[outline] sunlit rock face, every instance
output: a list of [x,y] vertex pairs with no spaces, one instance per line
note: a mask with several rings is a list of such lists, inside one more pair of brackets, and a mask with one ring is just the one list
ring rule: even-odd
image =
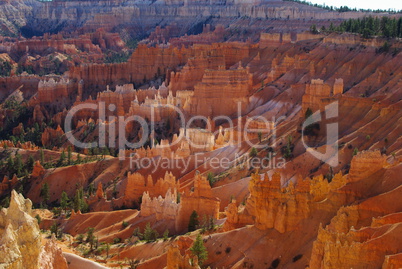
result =
[[4,268],[45,268],[49,269],[56,268],[68,268],[67,263],[60,249],[55,242],[55,238],[53,238],[42,247],[42,240],[38,224],[37,219],[32,216],[32,203],[29,199],[25,199],[22,195],[13,190],[11,196],[9,208],[3,208],[0,214],[0,234],[1,232],[0,249],[2,254],[0,258],[0,265]]
[[220,200],[212,195],[211,188],[206,178],[199,175],[197,175],[194,180],[194,187],[193,191],[186,192],[181,196],[181,200],[175,225],[177,231],[186,231],[188,226],[191,214],[195,210],[202,220],[202,218],[208,219],[209,218],[218,219],[219,213]]
[[17,192],[13,191],[10,201],[10,205],[8,209],[3,208],[0,214],[0,232],[2,233],[0,245],[5,255],[1,255],[1,259],[0,264],[4,265],[7,268],[38,268],[39,256],[41,249],[41,238],[38,225],[37,220],[31,216],[32,212],[32,203],[29,199],[25,199],[21,194],[17,194]]
[[40,254],[39,261],[39,268],[48,269],[54,269],[58,268],[63,269],[67,269],[68,267],[67,261],[63,255],[61,248],[57,245],[56,238],[52,234],[52,238],[45,243],[47,244],[44,245]]

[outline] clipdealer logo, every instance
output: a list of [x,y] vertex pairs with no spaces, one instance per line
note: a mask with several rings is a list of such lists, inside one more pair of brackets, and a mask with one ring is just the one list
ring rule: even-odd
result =
[[[277,136],[276,131],[278,125],[287,118],[283,116],[269,120],[262,116],[248,117],[244,124],[241,115],[241,103],[238,104],[238,116],[236,121],[225,115],[217,116],[210,120],[204,116],[193,116],[187,119],[182,111],[177,107],[169,104],[163,105],[151,105],[150,109],[149,120],[137,115],[123,116],[113,116],[116,107],[113,103],[106,106],[105,102],[98,103],[85,103],[74,106],[69,110],[65,120],[65,131],[68,141],[77,148],[113,147],[119,149],[119,159],[123,160],[128,157],[123,151],[127,149],[132,150],[139,149],[151,141],[151,147],[155,146],[152,135],[155,130],[155,109],[159,106],[169,109],[175,113],[180,127],[185,132],[180,132],[178,139],[170,143],[157,145],[160,149],[177,146],[181,141],[185,140],[191,148],[201,151],[205,148],[205,144],[199,144],[192,140],[189,133],[185,130],[191,129],[194,122],[204,121],[206,127],[202,130],[209,132],[217,137],[219,130],[212,130],[212,122],[225,122],[227,129],[234,130],[220,147],[234,147],[242,140],[255,149],[263,149],[267,147],[248,134],[262,132],[271,136],[270,142],[274,143]],[[338,144],[339,126],[337,121],[326,124],[326,131],[325,152],[309,146],[305,139],[305,130],[310,126],[323,120],[322,113],[327,121],[338,118],[339,112],[339,105],[337,101],[326,106],[324,113],[318,111],[307,118],[302,125],[302,142],[307,152],[321,161],[337,167],[338,161]],[[98,141],[88,142],[79,141],[74,135],[73,120],[80,110],[90,110],[98,113],[98,123]],[[129,158],[133,168],[149,168],[153,167],[170,169],[187,169],[190,161],[172,156],[164,157],[160,156],[151,158],[146,157],[142,158],[135,152]],[[237,154],[232,160],[225,158],[218,158],[208,159],[202,154],[193,154],[198,165],[207,164],[215,168],[229,169],[232,165],[238,165],[242,157]],[[276,158],[275,153],[269,152],[265,158],[253,158],[247,163],[247,167],[253,167],[273,169],[283,167],[287,161],[282,158]],[[126,128],[129,123],[135,123],[139,125],[141,130],[139,142],[131,142],[127,140]],[[251,124],[257,120],[263,128],[253,129]],[[107,112],[112,112],[110,116],[106,117]]]

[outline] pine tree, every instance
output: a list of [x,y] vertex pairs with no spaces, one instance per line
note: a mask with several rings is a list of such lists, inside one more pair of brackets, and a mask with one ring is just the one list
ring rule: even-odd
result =
[[313,114],[312,110],[308,107],[305,113],[305,119],[307,119],[313,115]]
[[143,235],[140,231],[140,228],[138,227],[136,227],[133,232],[133,236],[135,236],[139,238],[141,240],[143,239]]
[[48,201],[50,197],[49,196],[49,186],[47,182],[43,184],[41,189],[40,192],[40,196],[46,204],[47,202]]
[[40,151],[40,162],[43,166],[45,161],[44,158],[44,153],[42,149]]
[[249,154],[249,157],[252,158],[256,157],[258,154],[258,152],[256,148],[254,147],[253,146]]
[[64,150],[63,150],[60,156],[60,158],[58,162],[58,166],[62,166],[66,158]]
[[200,234],[198,234],[195,241],[190,249],[193,255],[198,257],[198,264],[201,266],[208,257],[208,253],[203,241],[203,240]]
[[83,188],[82,187],[78,189],[77,189],[76,193],[74,197],[73,203],[73,207],[76,212],[79,210],[83,213],[88,212],[89,210],[89,206],[86,202],[84,198]]
[[57,222],[54,222],[52,226],[50,228],[50,232],[53,233],[54,233],[56,238],[60,238],[61,237],[61,233],[59,229],[59,226]]
[[158,235],[157,231],[151,228],[150,223],[147,223],[145,228],[143,236],[144,236],[144,241],[145,239],[147,243],[148,242],[156,241],[157,237],[158,239]]
[[213,217],[211,215],[209,218],[208,226],[208,230],[212,230],[215,229],[215,221]]
[[35,217],[37,220],[38,224],[40,224],[42,220],[40,216],[37,214],[36,213]]
[[168,240],[169,236],[169,231],[170,230],[166,229],[163,234],[163,240],[166,241]]
[[310,27],[310,31],[314,34],[318,34],[319,32],[317,29],[316,25],[314,24]]
[[5,169],[9,172],[9,176],[11,176],[15,170],[14,164],[14,160],[10,155],[7,160],[7,169]]
[[11,197],[7,196],[2,200],[0,208],[1,206],[4,207],[8,208],[10,204],[10,198]]
[[15,155],[15,159],[14,162],[16,174],[19,178],[22,174],[23,168],[23,164],[21,159],[21,155],[17,152]]
[[207,179],[211,187],[213,187],[213,186],[216,181],[213,173],[211,172],[210,171],[207,175]]
[[80,192],[81,191],[77,190],[75,196],[74,195],[73,206],[74,209],[77,213],[80,209],[81,211],[81,201]]
[[90,248],[92,251],[93,247],[93,246],[95,242],[94,229],[93,227],[89,227],[87,233],[86,242],[90,244]]
[[196,211],[194,210],[190,216],[190,218],[188,226],[188,231],[191,232],[196,230],[199,224],[199,219],[198,219],[199,217]]
[[111,155],[108,147],[104,147],[106,148],[103,148],[103,153],[104,157],[106,155]]
[[85,200],[84,198],[81,199],[81,203],[80,205],[81,211],[82,213],[86,213],[89,212],[89,206]]
[[60,205],[63,210],[66,210],[68,206],[69,202],[69,199],[66,192],[64,191],[63,191],[61,196],[61,200]]
[[71,146],[68,146],[68,151],[67,156],[68,164],[71,164],[72,159],[72,155]]
[[26,166],[29,170],[33,169],[35,161],[32,155],[30,155],[26,164]]
[[90,196],[95,193],[95,188],[94,183],[91,183],[88,187],[88,195]]

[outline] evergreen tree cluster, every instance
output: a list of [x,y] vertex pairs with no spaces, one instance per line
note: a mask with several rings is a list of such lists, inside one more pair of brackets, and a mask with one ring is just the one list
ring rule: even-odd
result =
[[[159,237],[159,235],[157,231],[151,227],[150,223],[148,222],[145,227],[144,230],[144,232],[142,234],[139,227],[135,228],[133,232],[133,236],[138,237],[139,240],[143,240],[147,243],[157,241],[157,240]],[[163,234],[163,238],[165,242],[168,239],[169,235],[169,231],[167,228]]]
[[339,27],[335,28],[336,31],[345,32],[357,33],[361,34],[364,38],[368,38],[374,36],[382,36],[387,38],[391,38],[402,37],[402,17],[398,19],[394,18],[384,17],[374,17],[370,16],[359,19],[350,19],[341,23]]
[[14,98],[10,98],[2,104],[2,110],[9,110],[6,112],[7,116],[4,120],[2,127],[0,127],[0,137],[4,140],[11,140],[15,142],[12,137],[13,128],[17,127],[21,122],[27,122],[32,115],[32,111],[28,110],[26,103],[20,103]]
[[17,151],[14,156],[14,158],[10,153],[8,156],[6,160],[7,161],[0,160],[0,174],[8,176],[10,178],[12,178],[14,174],[19,178],[22,177],[27,176],[32,172],[34,164],[34,160],[32,156],[28,156],[30,157],[24,162],[22,161],[22,157]]
[[23,74],[21,73],[25,72],[29,74],[33,74],[35,73],[32,65],[24,65],[18,64],[16,72],[18,74]]
[[83,214],[84,213],[89,211],[89,207],[84,198],[84,192],[82,187],[78,189],[77,189],[76,193],[72,202],[73,208],[76,212],[80,210]]
[[[76,212],[80,210],[80,211],[84,213],[89,212],[89,207],[85,199],[84,191],[82,187],[81,187],[76,190],[76,192],[74,196],[70,198],[65,191],[62,192],[60,200],[60,207],[54,207],[53,210],[58,213],[54,215],[59,215],[61,212],[62,209],[66,214],[68,210],[74,209]],[[41,199],[42,197],[42,201],[40,207],[47,207],[50,197],[49,193],[50,191],[49,185],[48,183],[44,183],[41,187],[40,194]]]
[[157,240],[159,235],[157,231],[151,228],[150,223],[147,223],[143,234],[143,237],[146,242],[153,242]]
[[10,76],[12,68],[12,67],[9,61],[0,60],[0,76],[5,77]]
[[204,215],[203,214],[202,223],[200,223],[199,216],[198,214],[194,209],[191,215],[190,215],[188,227],[188,232],[191,232],[201,228],[201,233],[205,233],[206,231],[210,231],[215,229],[215,221],[213,217],[212,216],[208,216]]
[[338,7],[330,6],[325,5],[325,3],[322,5],[318,4],[314,4],[308,1],[302,0],[284,0],[284,1],[300,3],[301,4],[307,5],[324,9],[331,11],[336,11],[341,13],[344,12],[358,12],[356,11],[364,12],[383,13],[395,14],[396,13],[400,13],[402,12],[400,9],[399,11],[392,9],[384,10],[386,9],[375,9],[377,10],[369,9],[364,9],[350,8],[347,6],[342,6]]
[[81,157],[81,154],[77,154],[75,159],[73,159],[72,151],[71,147],[68,147],[67,152],[63,151],[61,153],[59,159],[47,160],[45,161],[43,153],[43,150],[40,150],[40,161],[44,168],[46,169],[62,167],[71,165],[75,165],[87,163],[96,161],[100,161],[104,159],[104,155],[96,155]]
[[108,50],[105,54],[105,63],[118,63],[127,62],[131,55],[130,52],[126,51],[121,51],[119,52],[111,50]]

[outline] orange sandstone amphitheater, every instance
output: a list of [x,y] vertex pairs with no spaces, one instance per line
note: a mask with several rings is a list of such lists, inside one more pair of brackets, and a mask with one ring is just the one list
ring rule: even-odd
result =
[[82,269],[86,268],[189,269],[213,268],[262,269],[288,268],[331,269],[402,269],[402,12],[394,9],[370,10],[319,5],[297,0],[0,0],[0,269]]

